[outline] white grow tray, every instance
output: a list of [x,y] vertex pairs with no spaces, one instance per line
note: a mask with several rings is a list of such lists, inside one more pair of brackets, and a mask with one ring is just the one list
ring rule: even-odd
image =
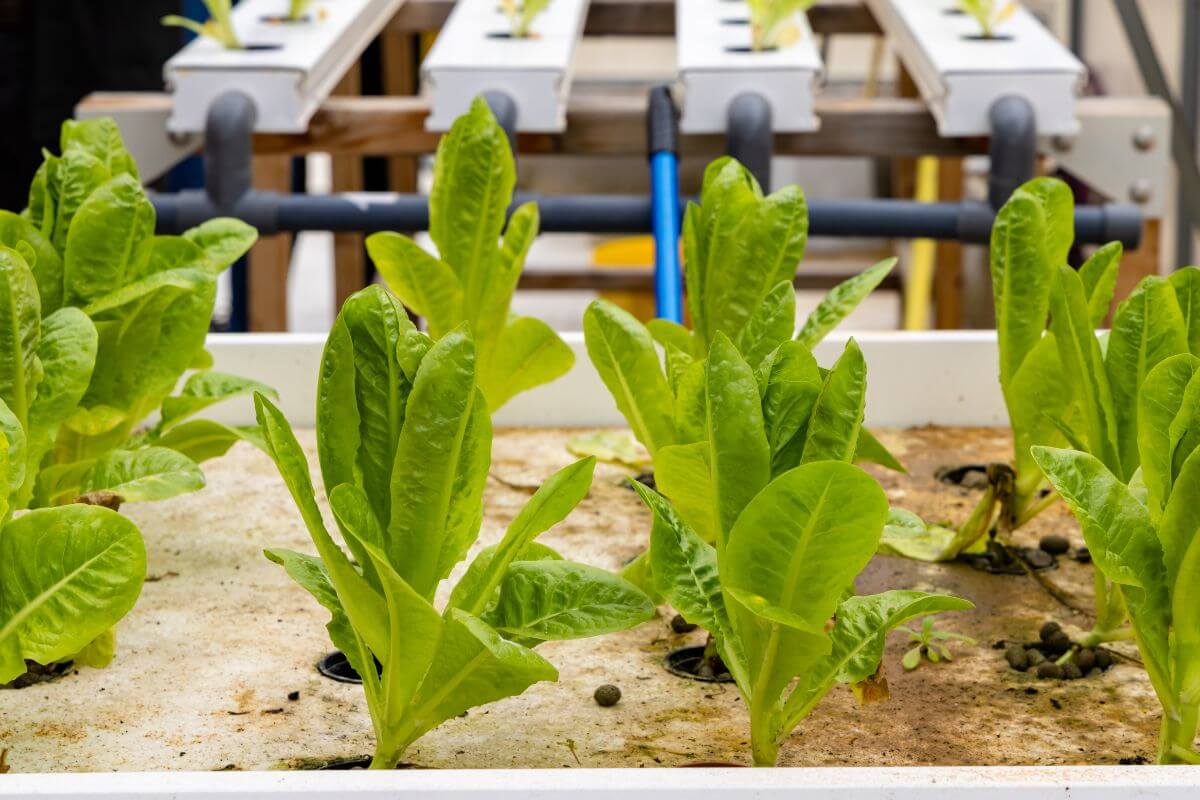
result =
[[524,39],[506,38],[510,27],[496,0],[458,0],[422,67],[425,88],[431,95],[431,111],[425,126],[432,131],[447,131],[455,119],[467,111],[474,97],[488,91],[503,91],[515,101],[518,111],[517,130],[534,132],[559,132],[565,128],[567,102],[573,75],[573,56],[586,19],[589,0],[555,0],[532,22],[532,36]]
[[[1143,766],[1059,767],[892,767],[864,768],[696,769],[411,770],[388,772],[254,772],[62,774],[17,774],[0,776],[0,796],[6,800],[66,800],[70,798],[136,798],[140,800],[233,800],[268,797],[284,800],[340,800],[344,798],[424,800],[692,800],[711,797],[733,800],[1125,800],[1192,800],[1200,795],[1200,768]],[[1003,425],[1006,418],[996,375],[996,336],[989,332],[948,333],[866,333],[856,335],[869,367],[868,423],[876,426],[951,425]],[[253,375],[279,389],[282,409],[296,426],[313,425],[315,382],[325,337],[318,335],[213,335],[208,342],[217,370]],[[517,396],[496,419],[498,425],[552,426],[624,424],[585,354],[581,333],[563,335],[578,357],[575,368],[554,384]],[[216,417],[234,425],[252,423],[249,404],[229,403]],[[836,333],[816,350],[819,362],[830,364],[842,350],[848,335]]]
[[814,114],[814,91],[822,70],[822,63],[810,28],[803,13],[796,17],[802,31],[800,40],[788,47],[768,52],[750,52],[749,12],[746,3],[726,0],[687,0],[676,3],[677,49],[677,69],[685,91],[681,130],[686,133],[717,133],[726,131],[728,105],[739,95],[747,91],[761,94],[771,105],[773,129],[782,132],[810,132],[819,129],[819,120]]
[[970,37],[978,35],[978,24],[968,15],[954,12],[954,0],[865,0],[869,8],[897,51],[938,123],[940,135],[947,137],[987,135],[990,131],[989,111],[994,102],[1005,95],[1017,94],[1026,98],[1034,107],[1039,135],[1075,135],[1080,129],[1075,113],[1076,98],[1085,78],[1085,66],[1023,6],[996,29],[997,38],[988,41]]
[[288,24],[273,21],[287,14],[288,0],[243,0],[233,11],[235,29],[247,50],[229,50],[208,39],[195,39],[164,64],[164,77],[173,97],[173,111],[167,126],[172,133],[203,132],[208,108],[222,93],[234,89],[245,93],[254,100],[258,113],[256,131],[274,133],[303,133],[320,103],[327,97],[370,42],[388,22],[405,0],[316,0],[309,9],[307,22]]

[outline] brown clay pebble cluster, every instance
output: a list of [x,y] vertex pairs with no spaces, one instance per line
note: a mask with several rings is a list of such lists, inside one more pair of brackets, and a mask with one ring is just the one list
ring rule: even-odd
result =
[[621,700],[621,691],[616,685],[606,684],[597,688],[594,693],[594,699],[597,704],[603,707],[610,707],[615,705]]
[[[1058,623],[1051,621],[1044,624],[1039,632],[1039,641],[1031,644],[1013,644],[1006,647],[1005,658],[1011,668],[1020,672],[1034,671],[1038,678],[1047,679],[1075,680],[1086,676],[1095,677],[1113,665],[1112,653],[1104,649],[1081,648],[1073,643]],[[1070,657],[1061,663],[1060,659],[1069,653]]]

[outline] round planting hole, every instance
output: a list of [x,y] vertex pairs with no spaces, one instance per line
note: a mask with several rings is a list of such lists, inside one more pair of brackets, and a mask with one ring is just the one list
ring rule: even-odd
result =
[[0,683],[0,689],[8,689],[17,690],[44,683],[55,681],[71,672],[74,668],[74,661],[61,662],[45,666],[26,661],[27,672],[8,683]]
[[359,758],[339,760],[325,765],[318,768],[318,771],[336,771],[365,770],[369,768],[372,760],[370,756],[364,756]]
[[276,14],[272,15],[264,15],[259,18],[261,22],[267,24],[290,25],[298,25],[310,23],[312,19],[311,15],[305,15],[294,19],[286,15],[281,15]]
[[726,26],[745,26],[750,24],[750,20],[747,18],[725,18],[720,21],[720,24]]
[[275,43],[246,43],[242,49],[246,51],[257,52],[268,52],[279,51],[283,49],[283,45]]
[[668,672],[681,677],[704,682],[732,683],[733,679],[719,656],[705,657],[705,646],[691,646],[672,651],[665,658],[664,665]]
[[[653,471],[637,474],[633,480],[653,490],[657,490],[655,475]],[[630,491],[634,491],[634,488],[627,482],[623,482],[621,485]]]
[[774,52],[779,49],[776,47],[757,49],[747,45],[731,45],[725,47],[725,52],[742,54],[763,53]]
[[324,656],[317,662],[316,667],[320,674],[337,682],[351,684],[361,684],[362,680],[360,676],[350,663],[344,653],[340,651],[334,651]]
[[987,36],[980,34],[966,34],[961,37],[966,41],[987,42],[1007,42],[1013,40],[1013,36],[1006,34],[994,34]]
[[535,33],[530,33],[523,37],[516,36],[507,31],[496,31],[485,34],[486,38],[498,40],[505,40],[522,41],[538,39],[540,37]]
[[[973,488],[985,488],[988,482],[987,475],[988,468],[986,464],[977,464],[973,463],[939,468],[935,473],[935,478],[943,484]],[[976,487],[980,482],[983,487]]]

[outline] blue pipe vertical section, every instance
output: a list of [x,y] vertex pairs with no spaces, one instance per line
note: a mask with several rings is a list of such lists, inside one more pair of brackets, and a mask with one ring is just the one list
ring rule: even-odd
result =
[[648,145],[650,162],[652,229],[655,245],[655,275],[656,313],[658,317],[682,324],[682,282],[679,255],[680,212],[678,170],[678,146],[677,113],[668,86],[655,86],[651,91],[648,112]]

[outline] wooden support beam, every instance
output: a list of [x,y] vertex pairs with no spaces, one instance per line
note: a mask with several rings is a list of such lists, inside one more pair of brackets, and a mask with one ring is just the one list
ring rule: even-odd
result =
[[[935,122],[921,100],[898,98],[818,97],[815,110],[823,125],[816,133],[777,133],[775,143],[777,155],[914,157],[924,155],[958,157],[987,151],[985,139],[944,139],[938,135]],[[296,155],[314,151],[366,155],[422,155],[434,152],[440,135],[423,129],[429,104],[421,97],[332,97],[323,104],[304,135],[259,135],[254,145],[257,153]],[[645,154],[645,98],[637,95],[579,96],[568,105],[567,130],[560,134],[520,134],[517,144],[520,153],[541,155],[640,156]],[[684,156],[716,157],[725,151],[725,138],[721,135],[684,135],[680,144]]]
[[[352,233],[336,233],[334,237],[334,314],[338,313],[346,299],[363,287],[365,271],[364,238],[362,234]],[[331,158],[332,188],[333,192],[358,192],[364,189],[363,156],[343,154]],[[334,92],[336,96],[354,97],[361,96],[362,85],[361,66],[357,61],[344,76]]]
[[[675,32],[675,0],[592,0],[585,26],[585,36],[617,35],[624,36],[672,36]],[[878,34],[880,28],[861,0],[823,0],[808,12],[810,24],[817,34]],[[408,0],[393,19],[390,29],[411,32],[437,31],[442,27],[453,5],[453,0]]]
[[[251,332],[275,332],[287,330],[287,283],[290,264],[292,235],[288,234],[278,234],[260,238],[249,254],[247,288],[249,296],[248,325]],[[291,157],[278,155],[255,157],[253,164],[255,188],[283,192],[291,191]]]
[[[937,243],[936,250],[933,292],[934,312],[934,324],[937,329],[960,329],[963,322],[963,246],[957,242],[943,241]],[[956,158],[948,158],[939,160],[939,200],[943,202],[957,202],[963,200],[964,179],[963,160]]]

